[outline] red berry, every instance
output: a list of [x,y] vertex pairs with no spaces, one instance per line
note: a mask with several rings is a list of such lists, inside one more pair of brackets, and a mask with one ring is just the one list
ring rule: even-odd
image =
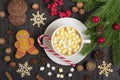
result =
[[50,9],[51,7],[50,3],[49,5],[48,3],[47,8]]
[[67,16],[71,16],[71,10],[67,10],[65,11]]
[[102,44],[103,42],[104,44],[104,37],[99,37],[98,39],[98,43]]
[[58,12],[60,18],[66,17],[66,16],[65,12]]
[[120,25],[116,23],[114,24],[113,25],[113,29],[116,30],[120,30]]
[[99,22],[99,17],[97,16],[93,16],[92,18],[92,22],[97,23]]

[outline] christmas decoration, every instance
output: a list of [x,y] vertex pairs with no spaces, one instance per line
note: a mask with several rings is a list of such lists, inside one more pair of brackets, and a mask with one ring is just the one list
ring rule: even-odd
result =
[[44,13],[40,14],[39,10],[38,12],[37,10],[37,14],[32,14],[33,16],[34,17],[30,20],[35,22],[33,24],[34,27],[37,23],[38,27],[40,27],[41,23],[43,25],[45,25],[44,20],[47,20],[47,18],[44,18]]
[[99,34],[103,34],[105,31],[105,27],[101,25],[100,25],[96,27],[96,32]]
[[94,55],[94,59],[97,61],[102,61],[104,57],[104,53],[102,51],[98,50],[96,51],[95,51]]
[[116,23],[116,24],[113,25],[113,29],[116,30],[120,30],[120,25]]
[[77,65],[75,64],[70,60],[69,60],[57,53],[51,49],[50,49],[46,46],[42,44],[40,40],[43,38],[45,38],[49,40],[52,39],[48,36],[43,34],[44,35],[40,35],[37,40],[39,45],[40,46],[49,52],[54,55],[58,58],[67,63],[74,67]]
[[26,62],[23,64],[19,63],[19,69],[16,71],[21,74],[21,77],[28,76],[30,76],[30,72],[32,69],[33,68],[28,65],[28,62]]
[[68,17],[71,16],[71,10],[67,9],[69,10],[63,11],[58,11],[57,7],[60,7],[58,6],[63,7],[64,3],[63,4],[63,0],[54,0],[53,3],[50,4],[48,0],[47,2],[46,0],[44,1],[48,4],[47,7],[49,10],[50,8],[50,14],[51,16],[55,16],[59,15],[60,18],[64,17]]
[[92,18],[92,22],[97,23],[99,22],[99,17],[97,16],[93,16]]
[[[103,39],[102,37],[102,43],[103,44],[98,44],[100,47],[111,46],[112,44],[112,51],[113,59],[113,63],[116,65],[120,65],[120,53],[119,55],[120,51],[120,42],[119,35],[120,37],[120,32],[118,28],[118,25],[112,25],[115,24],[120,24],[120,18],[119,20],[120,15],[119,13],[120,9],[120,5],[119,4],[120,0],[115,0],[117,1],[113,0],[108,1],[106,0],[94,0],[96,1],[90,0],[72,0],[75,2],[83,2],[84,4],[83,9],[84,7],[85,11],[89,12],[89,11],[93,10],[93,12],[89,17],[85,24],[87,28],[86,32],[85,33],[87,36],[88,34],[91,40],[91,44],[86,44],[83,48],[81,52],[82,56],[83,55],[90,53],[97,45],[97,41],[98,37],[100,37],[100,34],[95,34],[97,33],[94,31],[99,25],[103,25],[105,28],[105,30],[101,35],[105,38]],[[104,42],[103,40],[104,40],[105,39],[105,40]],[[99,32],[101,33],[101,31]],[[117,31],[114,31],[115,30]],[[101,40],[100,41],[101,43]]]
[[99,37],[98,39],[98,43],[102,44],[103,42],[104,44],[104,37]]
[[103,63],[103,64],[97,67],[100,69],[100,70],[99,74],[102,75],[102,74],[106,76],[107,77],[109,76],[107,75],[111,72],[113,72],[113,69],[111,69],[111,65],[113,65],[111,63],[107,64],[104,60]]

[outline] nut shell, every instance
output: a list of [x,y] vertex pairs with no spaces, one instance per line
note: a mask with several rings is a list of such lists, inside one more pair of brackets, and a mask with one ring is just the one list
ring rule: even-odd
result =
[[81,65],[79,65],[75,68],[79,71],[83,71],[84,69],[85,68]]
[[5,62],[9,62],[11,60],[10,57],[11,56],[5,56],[4,59]]
[[75,12],[75,13],[79,11],[78,7],[74,6],[73,8],[72,6],[72,11]]
[[4,44],[6,42],[4,38],[0,38],[0,44]]
[[12,61],[9,63],[9,65],[11,68],[15,68],[16,67],[16,63]]
[[39,7],[39,4],[35,3],[32,5],[33,10],[34,8],[36,11]]
[[83,8],[83,4],[84,6],[83,2],[77,2],[76,6],[79,8]]
[[12,53],[12,49],[10,48],[6,48],[5,50],[6,54],[8,54]]
[[96,67],[96,63],[91,61],[89,61],[86,63],[86,67],[87,71],[91,71],[90,72],[94,70]]
[[5,12],[4,11],[0,11],[0,18],[4,18],[5,16]]

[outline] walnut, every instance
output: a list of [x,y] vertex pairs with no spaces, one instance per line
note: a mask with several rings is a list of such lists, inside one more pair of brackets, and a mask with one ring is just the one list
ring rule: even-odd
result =
[[89,61],[86,63],[86,67],[87,71],[91,71],[90,72],[94,70],[96,67],[96,63],[91,61]]

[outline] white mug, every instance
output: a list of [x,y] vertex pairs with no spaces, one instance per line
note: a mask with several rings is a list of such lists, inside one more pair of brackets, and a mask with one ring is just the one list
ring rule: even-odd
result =
[[[76,30],[81,37],[82,41],[80,47],[77,51],[78,52],[74,53],[71,55],[69,56],[73,56],[74,54],[78,54],[81,50],[84,44],[87,43],[91,43],[91,40],[89,39],[84,39],[83,36],[84,33],[82,33],[76,29],[72,27],[70,27]],[[64,55],[58,52],[54,46],[53,43],[53,38],[56,33],[60,28],[69,27],[71,26],[61,26],[57,28],[53,33],[51,37],[51,44],[54,51],[63,56],[67,56],[68,55]]]

